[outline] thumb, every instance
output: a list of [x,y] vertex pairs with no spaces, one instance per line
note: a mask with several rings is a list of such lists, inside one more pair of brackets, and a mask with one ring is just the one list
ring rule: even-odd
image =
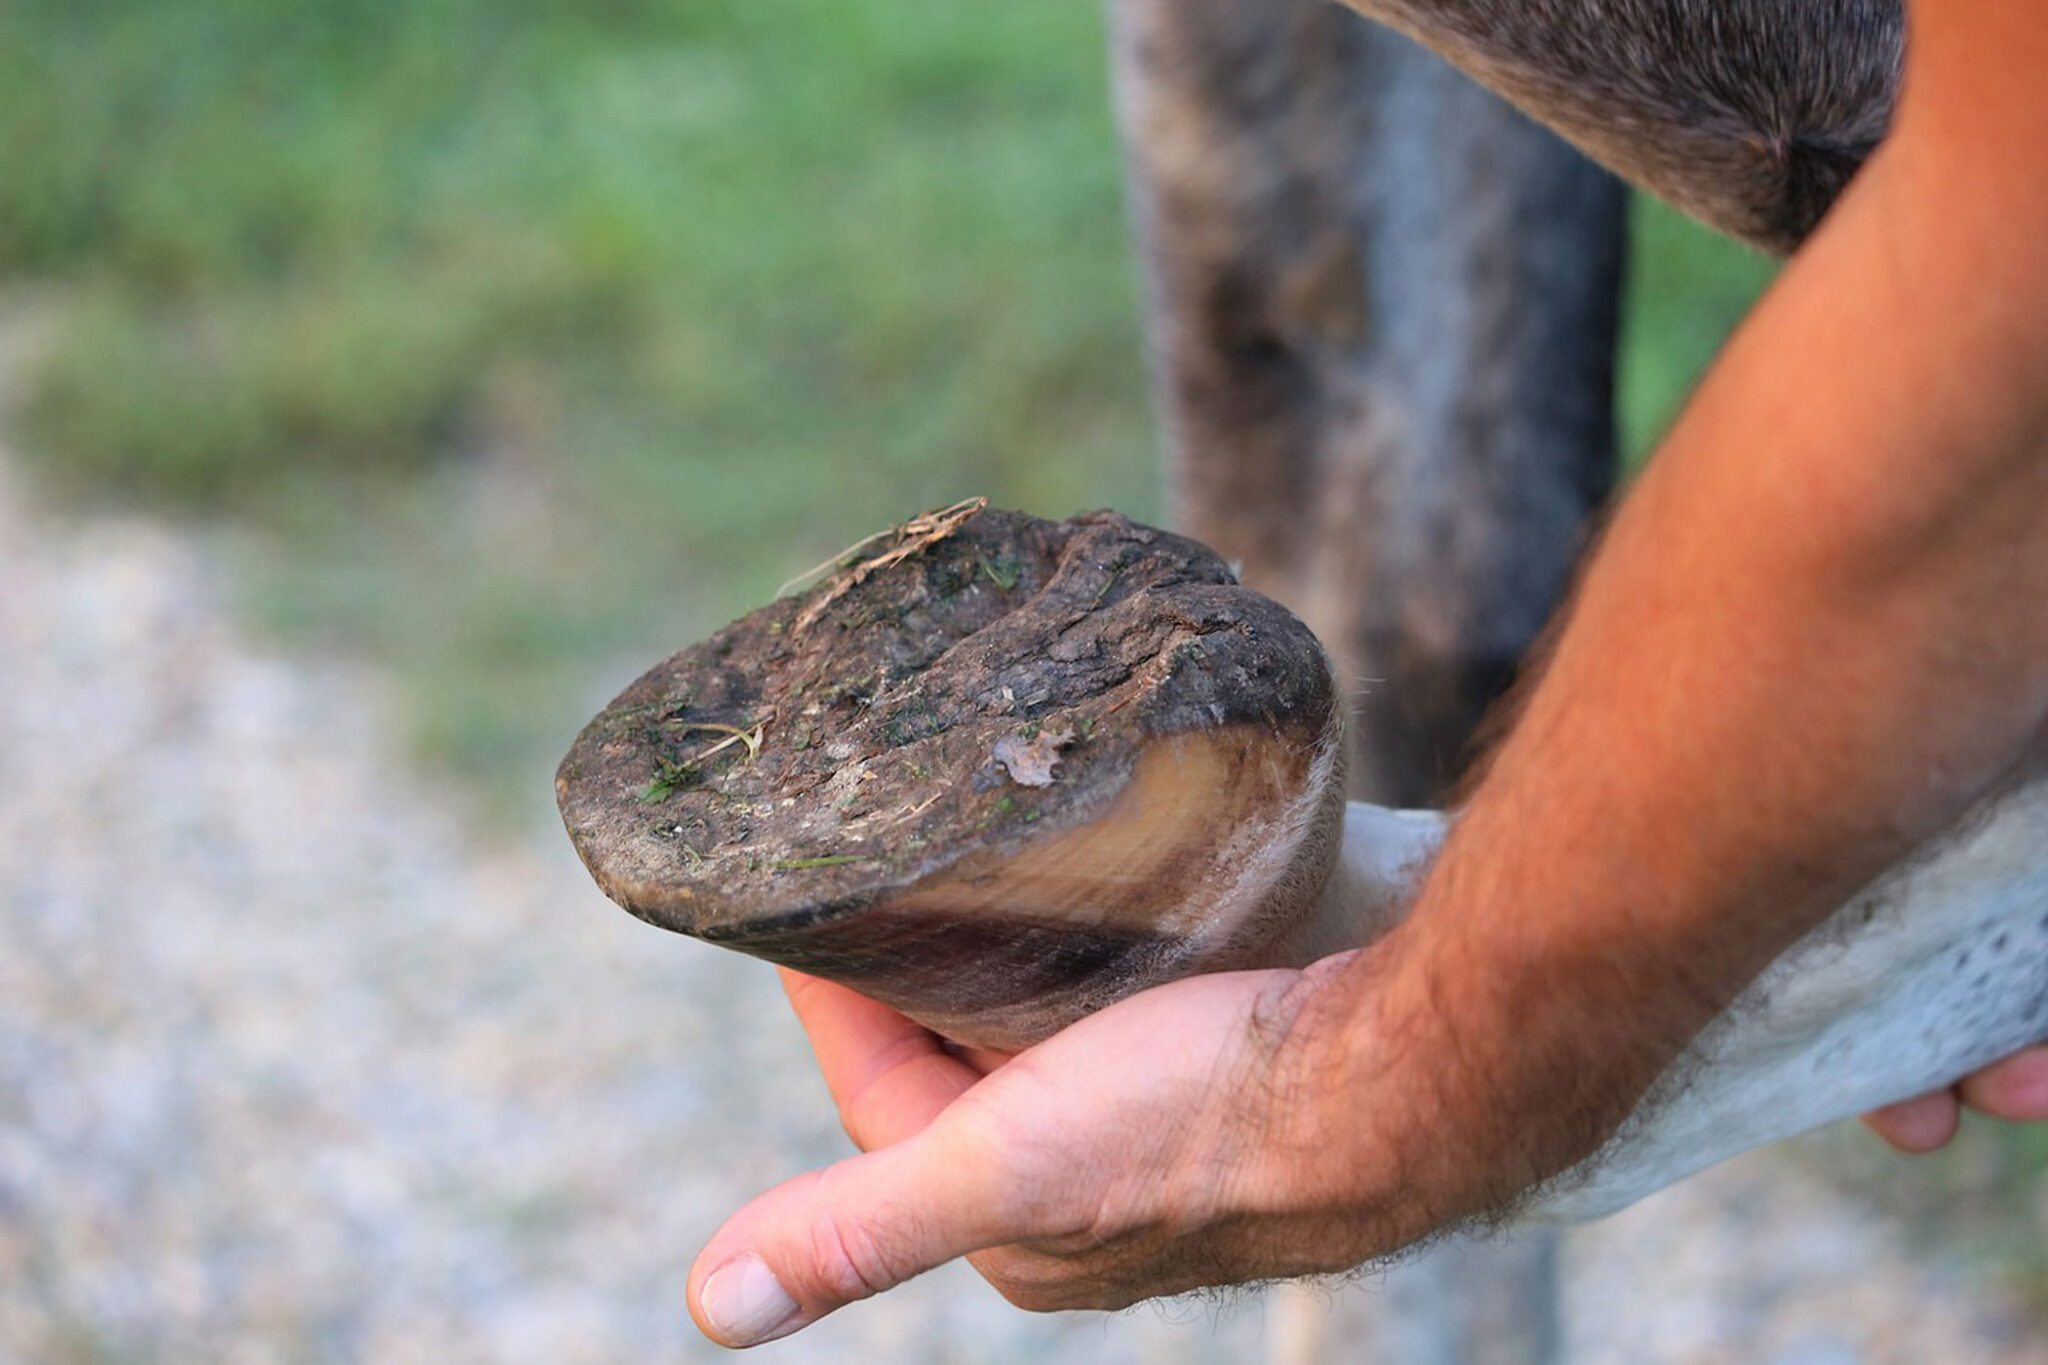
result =
[[705,1334],[728,1347],[752,1346],[788,1335],[846,1304],[874,1295],[967,1253],[1031,1236],[1047,1209],[1009,1207],[1015,1187],[998,1169],[1003,1163],[991,1153],[953,1151],[938,1130],[786,1182],[751,1202],[726,1223],[698,1256],[686,1290],[691,1314]]

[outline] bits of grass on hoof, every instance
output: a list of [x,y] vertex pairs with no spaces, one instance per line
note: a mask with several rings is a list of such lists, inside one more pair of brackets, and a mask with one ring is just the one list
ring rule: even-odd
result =
[[771,603],[649,669],[585,727],[557,773],[558,804],[581,857],[607,895],[648,922],[851,985],[964,1044],[1021,1047],[1139,988],[1192,972],[1266,963],[1323,889],[1342,817],[1338,707],[1327,660],[1309,630],[1275,603],[1239,585],[1219,557],[1192,541],[1104,512],[1051,522],[971,503],[931,513],[861,543],[809,588]]

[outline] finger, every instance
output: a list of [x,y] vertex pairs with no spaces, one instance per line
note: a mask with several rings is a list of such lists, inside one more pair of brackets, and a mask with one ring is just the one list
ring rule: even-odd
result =
[[751,1345],[787,1335],[848,1303],[876,1294],[961,1255],[1040,1232],[1047,1212],[1014,1193],[1024,1186],[993,1151],[968,1151],[937,1128],[917,1137],[782,1184],[744,1207],[712,1238],[692,1268],[687,1294],[691,1314],[709,1337],[731,1347]]
[[1921,1154],[1940,1149],[1955,1135],[1959,1121],[1959,1104],[1954,1091],[1945,1089],[1918,1096],[1865,1114],[1862,1121],[1883,1140],[1903,1152]]
[[1963,1103],[1994,1117],[2016,1121],[2036,1121],[2048,1119],[2048,1047],[2037,1046],[2013,1055],[1965,1078],[1958,1088]]
[[922,1130],[937,1114],[980,1078],[980,1071],[947,1052],[938,1037],[896,1011],[840,985],[783,968],[779,970],[786,991],[812,1045],[822,1073],[850,1138],[865,1151],[887,1145]]

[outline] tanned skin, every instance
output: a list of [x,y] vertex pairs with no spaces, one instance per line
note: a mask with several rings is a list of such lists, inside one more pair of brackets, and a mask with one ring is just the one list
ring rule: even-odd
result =
[[[1547,671],[1475,793],[1407,925],[1379,943],[1308,968],[1188,979],[1127,999],[1012,1060],[956,1056],[896,1015],[832,985],[792,978],[790,989],[860,1156],[777,1187],[736,1213],[700,1255],[687,1288],[691,1312],[713,1338],[734,1345],[771,1338],[963,1253],[1010,1299],[1026,1308],[1109,1307],[1193,1287],[1351,1266],[1461,1220],[1488,1216],[1597,1147],[1684,1044],[1774,956],[1878,871],[2040,750],[2048,695],[2048,210],[2047,38],[2032,0],[1921,0],[1913,6],[1906,83],[1894,132],[1728,347],[1593,556]],[[2035,1054],[1973,1080],[1963,1096],[1999,1112],[2038,1114],[2048,1078]],[[1937,1142],[1954,1120],[1952,1093],[1894,1109],[1878,1125],[1910,1146]]]

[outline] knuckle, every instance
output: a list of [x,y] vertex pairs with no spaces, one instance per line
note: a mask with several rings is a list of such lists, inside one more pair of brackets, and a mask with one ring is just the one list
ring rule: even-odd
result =
[[1013,1306],[1031,1312],[1050,1312],[1103,1307],[1097,1296],[1104,1287],[1079,1265],[1025,1253],[978,1259],[975,1267],[998,1293]]
[[1104,1258],[1087,1258],[1040,1270],[990,1279],[992,1285],[1010,1304],[1030,1312],[1119,1311],[1148,1298],[1178,1292],[1186,1287],[1159,1268],[1147,1264],[1131,1265]]
[[844,1302],[866,1298],[903,1282],[924,1267],[917,1259],[918,1224],[900,1204],[877,1199],[844,1164],[819,1173],[813,1196],[821,1214],[810,1227],[810,1263],[817,1268],[821,1290]]
[[823,1221],[815,1230],[810,1261],[818,1270],[822,1289],[838,1301],[852,1301],[869,1297],[893,1286],[906,1276],[897,1272],[876,1238],[864,1230],[835,1217]]
[[1058,1311],[1067,1306],[1063,1297],[1052,1292],[1044,1286],[1005,1281],[992,1282],[999,1295],[1013,1306],[1024,1311],[1044,1313]]

